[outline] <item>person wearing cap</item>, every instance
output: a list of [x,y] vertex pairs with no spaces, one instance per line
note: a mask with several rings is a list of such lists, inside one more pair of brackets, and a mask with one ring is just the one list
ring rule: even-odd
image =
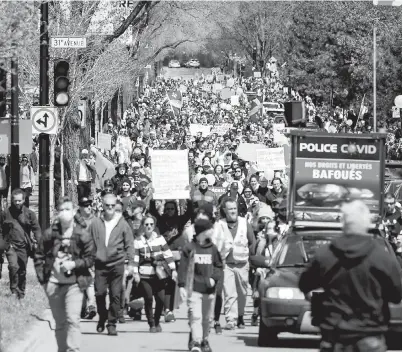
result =
[[[92,198],[83,197],[79,201],[79,208],[76,213],[74,217],[75,221],[79,224],[84,228],[88,229],[95,217],[93,209],[93,202]],[[92,281],[85,291],[85,296],[83,301],[82,318],[91,320],[97,315],[94,285]],[[94,278],[94,269],[92,266],[89,270],[92,277]]]
[[212,240],[214,235],[214,231],[212,222],[206,219],[196,219],[194,226],[195,233],[193,241],[185,246],[182,251],[182,258],[179,266],[178,277],[178,285],[180,288],[181,299],[187,300],[188,308],[188,314],[192,340],[191,345],[191,352],[212,352],[208,340],[210,329],[211,321],[213,317],[215,295],[217,284],[221,279],[223,275],[223,263],[218,249]]
[[95,169],[95,160],[90,160],[89,153],[87,149],[83,149],[80,156],[79,160],[76,161],[75,166],[75,178],[74,182],[77,187],[78,198],[89,197],[91,194],[91,189],[93,177],[93,173]]
[[[60,160],[61,154],[61,150],[60,146],[55,148],[54,171],[54,195],[55,203],[56,205],[61,195],[61,158]],[[70,184],[72,181],[71,182],[72,177],[70,165],[67,159],[64,154],[63,158],[64,180],[66,182]]]
[[208,181],[206,177],[201,177],[199,180],[199,188],[194,191],[191,197],[192,198],[193,208],[195,209],[199,208],[202,204],[207,203],[211,203],[212,205],[216,205],[218,204],[218,200],[216,194],[210,190],[209,189]]
[[299,288],[309,298],[312,291],[321,288],[325,291],[319,296],[312,296],[312,316],[318,321],[321,334],[320,351],[349,351],[366,352],[370,351],[383,352],[387,350],[384,336],[388,329],[390,315],[388,307],[389,303],[400,304],[402,297],[402,276],[401,269],[395,256],[385,249],[384,243],[375,238],[369,231],[372,225],[372,217],[368,207],[361,199],[342,204],[341,210],[343,229],[343,234],[335,238],[329,245],[323,246],[317,251],[308,268],[300,275]]
[[129,175],[132,180],[133,180],[133,184],[136,186],[139,184],[143,181],[149,184],[151,183],[151,179],[147,176],[141,172],[141,166],[139,162],[136,161],[131,164],[132,171],[131,175]]
[[[232,239],[226,237],[219,223],[217,222],[215,217],[216,209],[212,204],[208,203],[203,203],[197,210],[195,216],[195,222],[199,219],[205,219],[210,221],[214,226],[214,234],[212,238],[213,243],[215,244],[223,259],[225,255],[231,247]],[[223,277],[217,282],[216,289],[216,298],[214,312],[214,322],[213,326],[215,330],[216,334],[222,334],[222,329],[220,323],[220,318],[222,309],[223,299]],[[195,229],[193,224],[183,230],[183,235],[187,243],[191,243],[193,239],[195,234]]]

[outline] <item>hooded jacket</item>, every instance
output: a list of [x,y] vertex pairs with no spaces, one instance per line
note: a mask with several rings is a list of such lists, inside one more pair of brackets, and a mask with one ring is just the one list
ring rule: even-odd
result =
[[323,336],[337,336],[340,341],[358,340],[367,336],[382,334],[388,330],[389,314],[388,302],[399,303],[401,299],[402,284],[401,279],[401,270],[396,259],[383,243],[370,235],[345,235],[333,241],[330,245],[320,248],[310,267],[300,277],[299,286],[302,292],[307,293],[318,288],[324,288],[323,300],[323,318],[319,325]]
[[[191,263],[192,260],[191,255],[192,251],[194,254],[194,267],[193,290],[203,294],[210,294],[214,293],[218,282],[221,281],[223,274],[223,265],[221,257],[217,248],[212,242],[201,244],[195,239],[184,247],[179,267],[178,274],[178,287],[185,287],[187,279],[188,267]],[[211,286],[210,277],[214,280],[215,284]]]

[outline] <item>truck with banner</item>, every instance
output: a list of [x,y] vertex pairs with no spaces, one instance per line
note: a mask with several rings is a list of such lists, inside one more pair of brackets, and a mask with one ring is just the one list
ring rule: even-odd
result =
[[369,134],[331,134],[324,132],[311,132],[294,130],[290,132],[291,140],[291,162],[290,171],[289,214],[291,220],[312,222],[319,221],[332,222],[339,221],[339,209],[343,202],[358,199],[364,200],[376,219],[383,214],[383,204],[385,172],[385,150],[386,134],[375,133]]

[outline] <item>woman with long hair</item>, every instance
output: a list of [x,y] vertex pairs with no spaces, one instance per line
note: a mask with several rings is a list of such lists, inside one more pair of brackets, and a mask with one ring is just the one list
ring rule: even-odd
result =
[[225,176],[224,169],[222,165],[219,164],[215,166],[214,170],[214,174],[215,180],[216,180],[214,185],[217,187],[226,187],[227,185],[226,177]]
[[[174,261],[171,250],[169,249],[168,245],[163,236],[158,235],[155,231],[156,219],[150,215],[146,215],[142,220],[142,226],[145,231],[134,240],[135,258],[134,280],[138,287],[139,291],[144,299],[146,316],[152,333],[161,332],[160,319],[164,306],[166,279],[170,278],[177,279],[177,275]],[[156,302],[155,312],[153,316],[153,297]]]

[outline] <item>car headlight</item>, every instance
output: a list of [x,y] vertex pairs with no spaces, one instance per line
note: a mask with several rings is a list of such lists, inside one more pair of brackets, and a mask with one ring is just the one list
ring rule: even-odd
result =
[[305,300],[305,296],[298,288],[286,287],[271,287],[266,290],[266,295],[264,295],[268,298],[280,299],[291,300],[296,299],[301,300]]

